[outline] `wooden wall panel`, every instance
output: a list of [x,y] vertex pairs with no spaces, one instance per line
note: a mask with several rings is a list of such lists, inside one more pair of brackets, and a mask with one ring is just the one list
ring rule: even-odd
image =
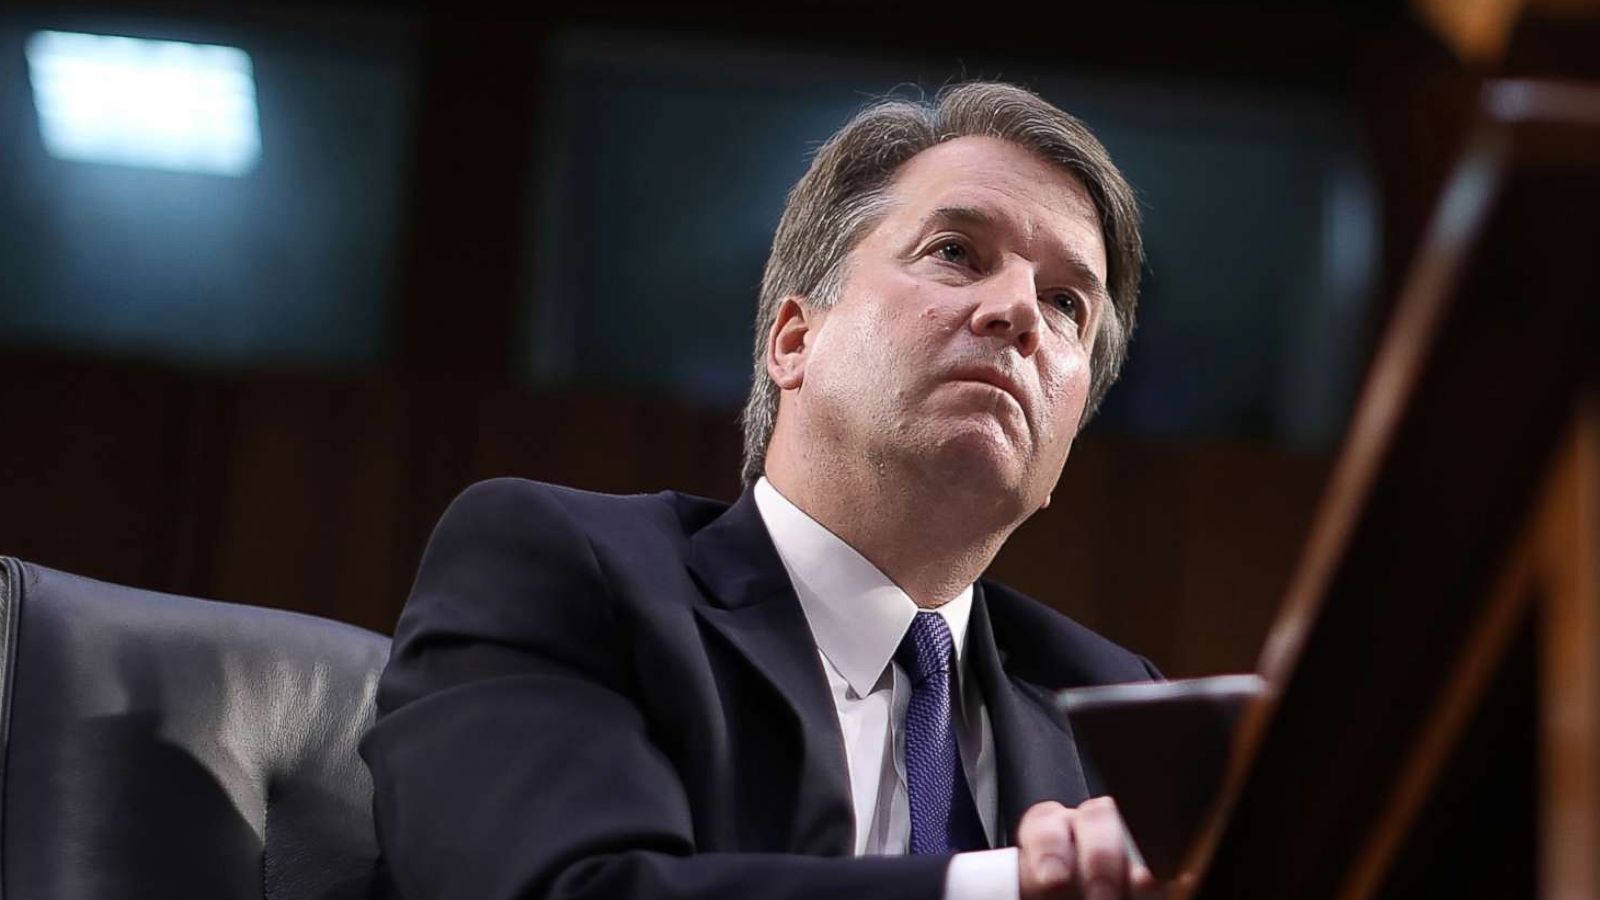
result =
[[156,371],[105,365],[76,366],[29,360],[0,360],[0,548],[0,552],[27,557],[45,564],[101,578],[134,583],[163,583],[170,574],[164,549],[174,544],[189,486],[181,479],[194,388],[182,379]]
[[994,565],[996,576],[1153,658],[1170,677],[1252,669],[1284,589],[1325,476],[1325,456],[1239,443],[1186,444],[1089,435],[1076,446],[1051,505],[1020,528]]
[[404,567],[397,511],[406,494],[400,465],[404,459],[403,396],[392,388],[372,382],[324,383],[309,379],[274,377],[246,383],[237,388],[229,455],[221,484],[212,592],[229,600],[294,609],[378,628],[389,626],[384,600],[403,587],[398,574]]
[[[10,426],[0,448],[0,551],[105,579],[165,590],[302,611],[387,631],[401,608],[429,531],[450,500],[472,481],[506,474],[613,492],[676,490],[730,500],[737,494],[740,438],[733,411],[699,411],[642,398],[588,393],[537,393],[467,381],[424,382],[270,374],[219,380],[118,366],[4,362],[0,394]],[[1323,457],[1251,445],[1159,443],[1090,434],[1075,449],[1052,506],[1020,529],[994,566],[995,575],[1153,658],[1170,675],[1251,668],[1325,473]]]

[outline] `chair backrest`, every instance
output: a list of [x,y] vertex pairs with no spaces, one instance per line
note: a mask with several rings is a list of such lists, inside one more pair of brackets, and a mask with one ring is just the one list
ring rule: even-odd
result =
[[145,897],[294,900],[367,896],[376,856],[369,776],[357,754],[357,742],[373,720],[375,688],[390,642],[378,634],[310,616],[168,595],[107,584],[0,556],[0,900]]

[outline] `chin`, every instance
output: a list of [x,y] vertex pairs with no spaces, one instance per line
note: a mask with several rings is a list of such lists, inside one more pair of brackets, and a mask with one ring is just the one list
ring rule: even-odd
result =
[[985,503],[999,503],[1008,507],[1025,504],[1027,463],[1025,451],[1017,445],[1008,430],[992,418],[987,422],[961,422],[959,427],[942,427],[937,434],[929,435],[910,451],[928,483],[937,485],[940,491],[959,496],[969,496]]
[[925,446],[928,453],[989,460],[992,467],[1007,468],[1021,468],[1030,450],[1027,433],[1020,433],[1015,425],[995,416],[985,414],[958,416],[931,423]]

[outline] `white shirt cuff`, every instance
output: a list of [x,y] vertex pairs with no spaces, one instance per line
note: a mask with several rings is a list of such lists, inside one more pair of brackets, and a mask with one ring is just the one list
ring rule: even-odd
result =
[[1015,846],[991,850],[960,853],[953,856],[947,871],[943,900],[1019,900],[1018,850]]

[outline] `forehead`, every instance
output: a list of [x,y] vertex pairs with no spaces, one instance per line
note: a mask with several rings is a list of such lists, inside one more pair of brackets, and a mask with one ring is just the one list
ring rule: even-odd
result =
[[1062,245],[1083,256],[1103,279],[1106,271],[1105,251],[1096,208],[1086,189],[1075,176],[1022,147],[999,138],[968,136],[941,143],[917,154],[901,167],[888,189],[891,208],[882,225],[887,232],[914,228],[938,209],[973,208],[1006,225],[1024,239]]

